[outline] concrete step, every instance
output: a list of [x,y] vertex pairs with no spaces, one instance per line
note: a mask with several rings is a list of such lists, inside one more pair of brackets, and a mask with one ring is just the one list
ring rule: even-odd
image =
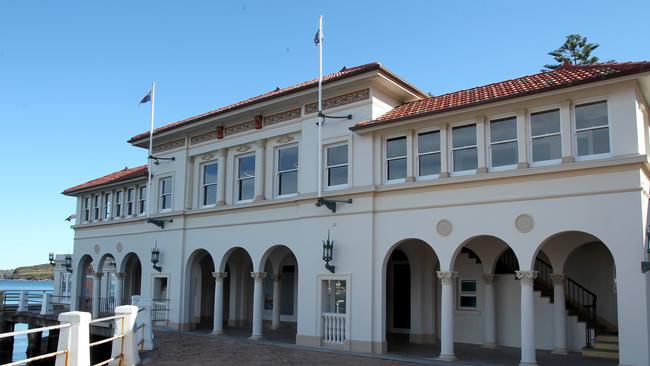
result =
[[616,343],[618,344],[618,335],[609,335],[601,334],[596,337],[596,341],[601,341],[605,342]]
[[619,357],[619,352],[616,350],[597,349],[593,348],[588,348],[584,347],[582,351],[582,355],[586,357],[602,358],[609,359],[618,359]]
[[592,344],[592,348],[599,350],[613,350],[618,351],[619,349],[619,344],[616,342],[597,341]]

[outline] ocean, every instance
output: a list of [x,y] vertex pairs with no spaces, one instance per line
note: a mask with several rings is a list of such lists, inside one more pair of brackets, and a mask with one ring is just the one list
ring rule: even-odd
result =
[[[40,281],[18,280],[0,280],[0,290],[53,290],[53,281]],[[14,337],[13,361],[21,360],[26,358],[27,342],[27,335],[19,336]],[[15,325],[15,330],[24,330],[28,328],[28,325],[23,323],[19,323]]]

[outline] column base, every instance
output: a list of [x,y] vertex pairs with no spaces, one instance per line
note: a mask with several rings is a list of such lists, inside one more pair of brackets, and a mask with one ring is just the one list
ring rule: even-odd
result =
[[523,361],[519,363],[519,366],[536,366],[538,365],[537,362],[523,362]]
[[481,345],[481,348],[488,349],[495,349],[497,348],[497,344],[495,343],[485,343]]
[[457,359],[454,354],[450,355],[445,355],[441,354],[440,356],[439,354],[438,360],[442,361],[451,362],[456,361]]
[[251,340],[259,340],[263,339],[263,336],[261,335],[252,335],[248,338]]
[[221,331],[214,331],[210,333],[213,335],[216,336],[222,335],[225,332]]
[[555,349],[552,351],[550,352],[553,354],[562,355],[566,355],[568,354],[568,350],[564,348],[559,348],[561,349]]

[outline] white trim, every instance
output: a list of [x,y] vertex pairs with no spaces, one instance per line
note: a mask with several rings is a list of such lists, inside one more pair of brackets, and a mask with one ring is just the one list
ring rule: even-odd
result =
[[[449,125],[448,142],[449,150],[448,148],[449,164],[450,176],[456,176],[469,175],[476,174],[478,167],[478,159],[479,154],[478,149],[478,124],[476,120],[471,120],[469,121],[465,121],[452,124]],[[476,162],[477,168],[468,170],[458,171],[454,171],[454,152],[458,150],[468,149],[472,148],[476,150]],[[475,145],[468,145],[461,148],[453,148],[453,132],[454,128],[465,127],[463,126],[475,125]]]
[[[444,154],[442,142],[442,128],[438,126],[439,127],[420,129],[416,130],[413,142],[414,160],[414,175],[416,180],[427,180],[436,179],[440,177],[440,172],[437,174],[424,175],[420,175],[420,166],[419,162],[421,156],[438,154],[440,157],[440,165],[439,170],[442,171],[442,155]],[[419,136],[422,134],[432,133],[434,132],[438,132],[438,137],[439,149],[434,151],[430,151],[422,153],[419,152]]]
[[[124,217],[131,217],[136,215],[137,209],[137,203],[136,196],[137,192],[134,186],[130,187],[126,187],[125,201],[125,206],[126,210],[124,212]],[[129,195],[130,190],[132,194],[130,202],[128,197]],[[131,207],[131,211],[129,214],[129,204]]]
[[[255,179],[259,178],[255,176],[255,172],[257,169],[258,160],[254,149],[253,151],[235,155],[233,156],[234,162],[233,166],[234,168],[233,172],[234,184],[233,190],[234,194],[233,201],[236,204],[240,204],[253,202],[255,197],[255,189],[253,192],[253,197],[249,199],[241,200],[239,199],[240,195],[240,181],[251,179],[253,180],[253,187],[255,187]],[[254,157],[255,167],[253,170],[253,175],[245,178],[239,178],[239,169],[240,159],[250,156]]]
[[[173,176],[169,175],[167,176],[163,176],[158,179],[158,212],[163,213],[172,211],[173,207],[173,186],[174,188],[173,180]],[[164,191],[163,181],[168,179],[171,186],[169,193],[165,193]],[[163,202],[165,196],[169,196],[170,204],[169,208],[163,208]]]
[[[583,161],[608,158],[613,156],[612,135],[611,136],[612,130],[611,126],[612,117],[609,99],[606,95],[605,96],[597,97],[574,100],[573,101],[570,113],[571,113],[571,129],[573,146],[572,147],[572,153],[576,161]],[[577,132],[586,131],[605,128],[605,126],[591,127],[577,130],[576,112],[576,107],[587,104],[595,104],[600,102],[605,102],[607,110],[607,124],[609,144],[609,152],[607,153],[593,154],[580,156],[578,153],[578,147]]]
[[[488,117],[486,132],[486,145],[488,165],[490,171],[500,171],[516,169],[519,159],[518,152],[519,144],[518,137],[517,117],[516,113],[507,113],[496,116]],[[516,155],[514,164],[498,166],[493,166],[492,147],[496,145],[506,144],[514,142],[518,145],[515,151]],[[515,139],[501,140],[495,142],[491,142],[491,127],[493,122],[500,122],[507,120],[514,120],[515,124]]]
[[[456,296],[457,303],[456,310],[467,311],[478,311],[480,307],[479,294],[479,281],[475,278],[469,277],[465,278],[457,278],[457,298]],[[468,297],[474,297],[476,300],[476,307],[465,307],[461,306],[461,299],[463,296]],[[476,288],[476,292],[462,292],[462,282],[468,282],[474,282]]]
[[[299,185],[300,165],[300,153],[299,144],[296,142],[292,143],[277,145],[273,146],[273,152],[274,156],[273,163],[273,183],[273,197],[278,199],[285,198],[293,197],[297,196],[298,192]],[[282,171],[279,170],[279,156],[280,150],[289,149],[289,148],[296,148],[298,154],[295,169],[286,170]],[[279,191],[280,187],[280,174],[296,172],[296,192],[287,194],[281,195]]]
[[[324,153],[323,155],[325,162],[323,165],[324,169],[323,174],[324,182],[324,191],[330,191],[348,188],[350,185],[350,181],[351,171],[350,167],[351,157],[351,150],[349,140],[344,140],[343,141],[333,142],[323,146]],[[329,165],[328,157],[327,153],[328,149],[343,146],[344,144],[347,148],[347,155],[345,164]],[[328,185],[329,179],[329,168],[343,167],[341,166],[346,166],[346,183],[332,186]]]
[[[201,208],[209,208],[214,207],[219,200],[219,179],[220,167],[217,159],[211,159],[213,160],[206,161],[199,164],[199,169],[198,173],[199,177],[198,207]],[[214,164],[218,167],[217,168],[216,182],[206,185],[204,179],[205,179],[204,168],[208,165]],[[215,186],[216,188],[215,203],[204,204],[205,198],[205,186]]]
[[[531,167],[543,166],[560,164],[562,160],[562,129],[561,106],[557,104],[531,109],[526,115],[526,123],[528,131],[527,136],[528,145],[529,163]],[[533,140],[549,137],[553,137],[554,136],[558,136],[560,140],[560,150],[559,152],[560,158],[547,160],[534,161],[533,144]],[[554,133],[549,133],[542,135],[532,136],[532,115],[536,114],[540,114],[557,111],[558,117],[558,131]]]
[[[402,132],[394,134],[388,135],[382,137],[382,159],[383,169],[382,167],[383,175],[383,184],[389,184],[404,183],[408,174],[408,167],[410,159],[409,148],[409,140],[406,132]],[[404,178],[388,179],[388,161],[400,160],[404,159],[406,163],[405,165]],[[404,138],[405,148],[404,155],[399,156],[391,158],[387,158],[387,146],[388,140],[399,139]]]

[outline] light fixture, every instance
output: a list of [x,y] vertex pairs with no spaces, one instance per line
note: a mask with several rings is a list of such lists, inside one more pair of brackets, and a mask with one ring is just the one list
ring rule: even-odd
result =
[[67,272],[72,273],[72,256],[69,254],[65,255],[64,266]]
[[53,252],[50,252],[49,255],[49,261],[50,265],[55,265],[55,262],[54,261],[55,257]]
[[151,261],[153,265],[153,268],[159,272],[161,272],[161,267],[157,265],[160,261],[160,251],[157,247],[157,240],[155,246],[151,251]]
[[331,228],[329,229],[328,230],[328,235],[327,240],[323,240],[322,242],[323,248],[323,254],[322,258],[325,262],[325,268],[329,270],[331,273],[335,273],[335,266],[330,265],[329,262],[333,260],[332,254],[333,256],[333,251],[334,241],[330,239],[330,232]]

